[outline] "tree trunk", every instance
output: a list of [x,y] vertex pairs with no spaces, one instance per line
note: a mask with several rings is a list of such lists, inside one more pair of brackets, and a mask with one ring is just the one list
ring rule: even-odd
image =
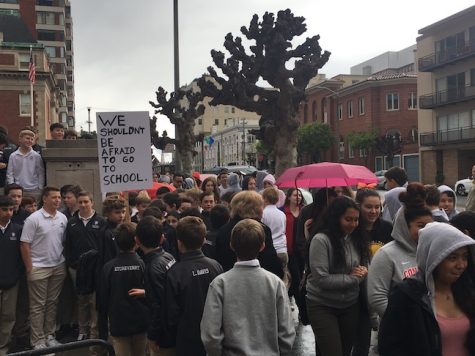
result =
[[287,127],[285,128],[282,127],[277,131],[274,143],[275,163],[275,173],[276,177],[280,176],[286,169],[297,166],[297,152],[296,148],[297,140],[297,129],[291,129]]
[[193,160],[195,144],[195,137],[193,131],[194,126],[194,122],[185,121],[182,125],[176,125],[176,126],[180,133],[180,136],[177,149],[180,156],[182,169],[182,173],[191,177],[193,169]]

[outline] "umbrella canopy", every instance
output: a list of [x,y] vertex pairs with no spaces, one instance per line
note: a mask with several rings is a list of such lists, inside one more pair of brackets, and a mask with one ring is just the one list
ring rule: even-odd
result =
[[[170,189],[170,191],[175,191],[176,189],[173,185],[165,183],[153,182],[153,184],[151,188],[145,189],[149,195],[151,199],[155,199],[156,197],[156,192],[158,188],[162,187],[166,187]],[[132,191],[139,192],[139,190],[138,190],[134,190]]]
[[329,162],[324,162],[287,169],[279,178],[275,184],[281,188],[302,187],[314,188],[321,187],[346,186],[355,185],[359,183],[377,183],[377,177],[367,168],[363,166],[345,164]]

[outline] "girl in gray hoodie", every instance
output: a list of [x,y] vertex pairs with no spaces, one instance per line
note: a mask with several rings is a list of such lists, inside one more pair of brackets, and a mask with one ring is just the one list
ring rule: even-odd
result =
[[418,235],[418,231],[428,223],[432,221],[432,213],[425,205],[425,190],[423,185],[419,183],[412,183],[407,186],[407,191],[400,194],[400,199],[403,205],[398,211],[396,215],[391,235],[394,241],[390,242],[379,249],[374,256],[371,262],[368,274],[368,301],[370,310],[375,311],[381,318],[386,309],[390,289],[397,283],[417,273],[416,254]]

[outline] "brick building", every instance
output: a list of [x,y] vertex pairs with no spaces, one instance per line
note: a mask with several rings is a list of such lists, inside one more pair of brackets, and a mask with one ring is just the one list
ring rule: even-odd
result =
[[49,124],[58,120],[59,93],[54,76],[51,70],[49,58],[43,45],[36,42],[20,17],[0,15],[0,125],[6,126],[9,131],[9,136],[15,143],[19,132],[23,127],[31,125],[31,99],[30,82],[28,78],[29,69],[30,47],[32,47],[33,57],[36,67],[36,81],[34,85],[34,98],[33,102],[34,118],[34,125],[39,128],[40,143],[44,143],[45,139],[49,138]]
[[[313,85],[307,88],[307,101],[301,105],[300,118],[301,123],[312,122],[321,122],[330,124],[337,141],[334,148],[325,153],[323,160],[363,165],[374,171],[391,168],[389,166],[400,166],[406,168],[410,180],[419,180],[418,132],[417,127],[417,76],[413,73],[406,73],[401,69],[386,69],[382,72],[370,76],[340,75]],[[357,150],[350,146],[347,138],[350,133],[374,132],[378,137],[389,136],[400,141],[401,151],[396,153],[391,164],[387,157],[376,149],[370,150]]]
[[18,18],[26,25],[27,30],[30,34],[32,39],[42,45],[49,58],[49,64],[55,78],[56,84],[59,88],[58,117],[49,119],[53,122],[59,122],[68,127],[74,127],[75,123],[74,86],[74,67],[73,36],[70,0],[4,0],[0,2],[0,15]]

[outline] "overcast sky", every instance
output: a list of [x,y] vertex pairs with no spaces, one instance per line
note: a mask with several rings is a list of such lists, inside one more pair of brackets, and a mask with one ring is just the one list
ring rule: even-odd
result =
[[[294,14],[306,17],[307,31],[297,43],[316,34],[321,35],[320,46],[332,53],[329,62],[320,70],[329,77],[342,73],[349,73],[350,67],[387,51],[396,51],[415,44],[419,29],[473,5],[473,0],[403,0],[397,1],[365,0],[354,1],[348,0],[286,0],[179,0],[180,80],[180,84],[185,84],[200,76],[212,62],[210,49],[223,49],[224,36],[229,32],[240,36],[240,26],[248,25],[254,13],[261,16],[267,11],[276,12],[290,7]],[[94,123],[96,111],[153,111],[147,101],[154,100],[157,87],[162,86],[168,91],[173,91],[173,0],[71,0],[74,36],[76,124],[78,130],[82,127],[87,130],[87,107],[91,107],[91,118]],[[167,119],[163,118],[159,123],[159,130],[172,131]]]

